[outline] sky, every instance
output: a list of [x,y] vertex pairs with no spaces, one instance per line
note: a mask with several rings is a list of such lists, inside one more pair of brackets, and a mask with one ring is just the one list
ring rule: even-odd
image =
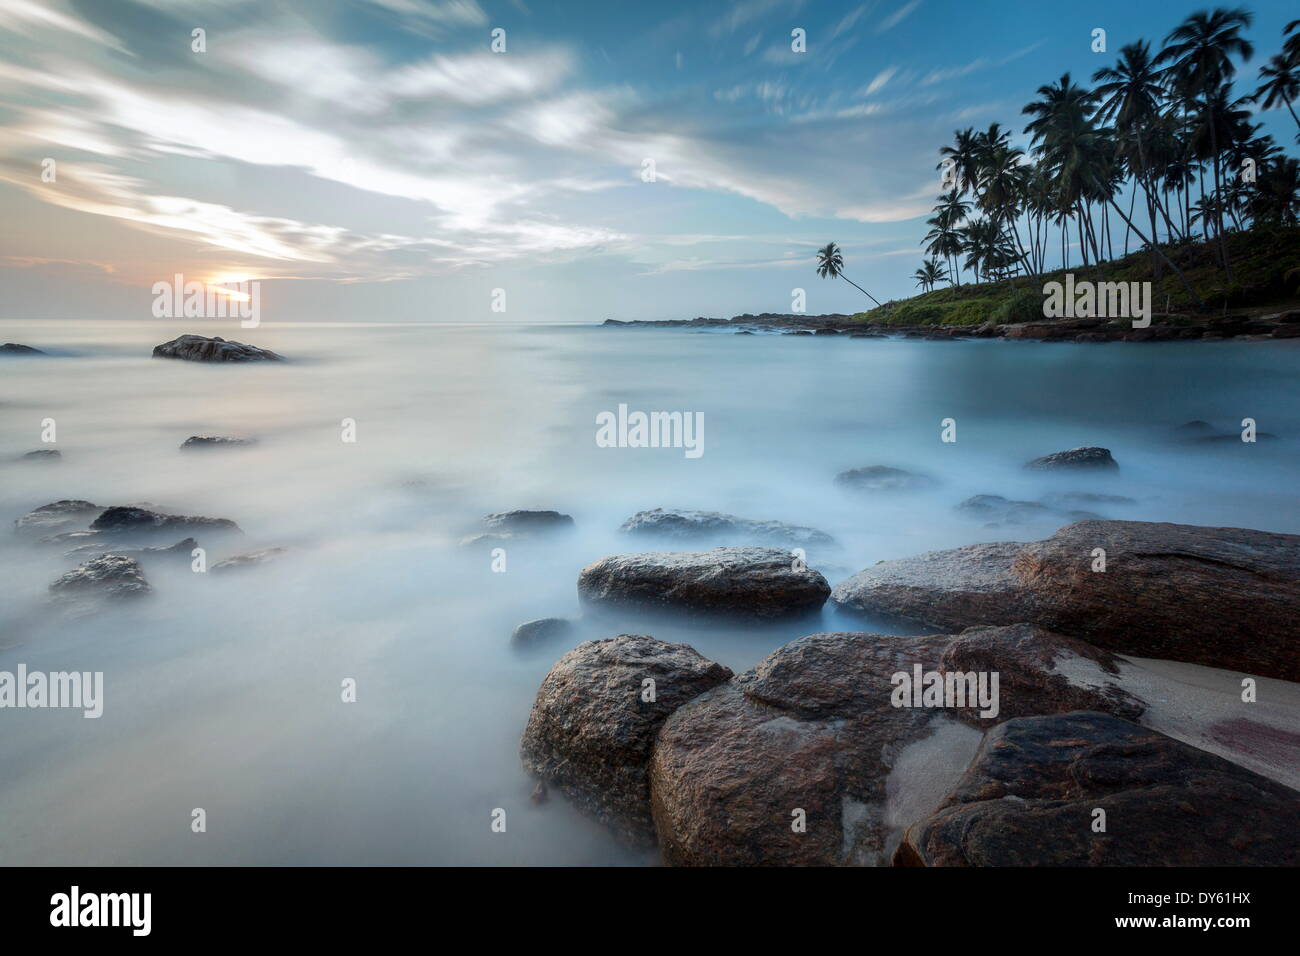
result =
[[[1022,105],[1065,70],[1085,81],[1132,39],[1159,40],[1202,3],[895,0],[774,0],[621,2],[614,0],[0,0],[0,318],[149,318],[157,281],[259,281],[262,321],[597,321],[791,312],[793,289],[805,289],[808,313],[860,311],[872,304],[848,283],[815,276],[815,250],[831,240],[842,246],[846,274],[881,300],[912,295],[927,215],[939,188],[938,151],[956,128],[1002,122],[1024,147]],[[1278,49],[1294,3],[1256,0],[1253,59],[1239,75],[1238,96],[1254,89],[1256,68]],[[1293,154],[1293,120],[1279,108],[1256,117]],[[1095,28],[1106,30],[1107,53],[1091,51]]]

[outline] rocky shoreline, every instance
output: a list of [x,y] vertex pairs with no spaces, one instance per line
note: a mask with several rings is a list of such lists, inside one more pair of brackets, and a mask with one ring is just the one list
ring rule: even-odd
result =
[[795,335],[845,336],[851,338],[895,337],[928,340],[999,339],[1031,341],[1066,341],[1083,343],[1244,340],[1255,341],[1300,338],[1300,309],[1263,315],[1229,314],[1207,317],[1192,315],[1156,313],[1147,328],[1134,328],[1130,320],[1095,318],[1046,320],[1039,322],[999,324],[990,322],[978,325],[924,325],[908,326],[858,320],[853,315],[745,314],[726,319],[701,317],[681,320],[604,320],[603,327],[626,327],[732,329],[738,334],[762,332]]

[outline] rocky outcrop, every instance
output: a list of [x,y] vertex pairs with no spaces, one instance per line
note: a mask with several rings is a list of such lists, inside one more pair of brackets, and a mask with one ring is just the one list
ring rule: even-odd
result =
[[[1090,712],[1013,719],[989,731],[971,767],[937,812],[910,827],[894,858],[899,865],[960,866],[1247,866],[1300,864],[1300,793],[1218,757],[1112,715]],[[1105,830],[1097,830],[1098,810],[1105,813]]]
[[20,533],[35,535],[51,535],[87,524],[105,510],[103,506],[79,499],[63,499],[39,507],[15,520],[15,529]]
[[106,554],[83,564],[75,570],[67,572],[49,586],[50,591],[56,598],[94,598],[123,599],[141,597],[153,591],[143,574],[139,564],[134,558],[122,555]]
[[1083,469],[1117,470],[1119,466],[1108,449],[1095,446],[1082,446],[1073,449],[1057,452],[1034,459],[1026,464],[1026,468],[1038,470]]
[[620,528],[623,533],[672,540],[708,540],[713,543],[737,545],[752,544],[777,544],[793,547],[828,547],[835,543],[830,535],[813,528],[789,524],[781,521],[749,519],[719,512],[678,509],[668,510],[657,508],[633,514]]
[[806,567],[787,550],[757,547],[723,547],[705,551],[626,554],[606,557],[581,570],[577,589],[584,604],[594,609],[626,608],[679,612],[695,615],[728,615],[754,619],[774,619],[813,612],[821,607],[831,590],[821,574]]
[[552,617],[532,620],[522,623],[515,628],[511,636],[511,644],[517,649],[528,649],[570,636],[574,629],[573,623],[567,619]]
[[[977,545],[880,563],[837,585],[832,599],[843,607],[868,614],[900,617],[949,632],[970,626],[1033,623],[1119,653],[1187,662],[1295,681],[1300,674],[1300,536],[1241,529],[1123,521],[1083,521],[1064,527],[1049,539],[1027,545],[1013,542]],[[1097,548],[1104,552],[1105,571],[1096,570]]]
[[154,347],[152,356],[202,362],[228,362],[283,361],[283,356],[269,350],[234,341],[228,341],[220,337],[209,337],[187,334]]
[[911,491],[929,488],[937,483],[932,477],[889,466],[875,465],[850,470],[840,473],[836,478],[837,484],[850,490],[868,492],[891,491]]
[[90,529],[97,532],[115,534],[204,530],[232,531],[237,532],[241,529],[230,519],[162,514],[148,509],[130,506],[115,506],[106,509],[91,523]]
[[180,446],[180,450],[191,450],[230,447],[249,446],[255,444],[254,440],[241,438],[218,436],[201,435],[188,437]]
[[733,676],[728,668],[704,658],[688,645],[666,643],[645,635],[622,635],[582,644],[556,661],[541,685],[522,739],[521,754],[525,768],[568,796],[579,809],[607,825],[628,842],[645,845],[654,842],[647,779],[647,766],[654,738],[664,720],[679,706]]

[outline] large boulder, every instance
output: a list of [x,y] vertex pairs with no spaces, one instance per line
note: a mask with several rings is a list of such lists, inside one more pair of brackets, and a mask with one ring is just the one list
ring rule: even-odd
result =
[[773,520],[750,519],[724,513],[683,509],[655,509],[635,513],[619,529],[624,533],[655,538],[681,540],[707,540],[714,543],[739,545],[750,544],[768,544],[795,547],[826,547],[834,544],[834,538],[816,529]]
[[666,643],[645,635],[624,635],[580,644],[557,661],[541,685],[522,739],[521,754],[526,769],[565,793],[578,808],[607,825],[628,842],[647,846],[655,841],[650,812],[647,769],[652,743],[663,721],[679,706],[733,676],[729,669],[703,657],[688,645]]
[[1108,449],[1095,446],[1082,446],[1072,449],[1058,452],[1036,458],[1026,464],[1026,468],[1041,470],[1080,469],[1118,469],[1119,466]]
[[91,524],[90,531],[111,534],[126,534],[201,530],[230,531],[236,532],[240,530],[234,521],[228,519],[164,514],[143,508],[131,506],[116,506],[105,509]]
[[949,637],[908,638],[859,633],[825,633],[803,637],[784,645],[751,670],[685,704],[669,717],[659,734],[649,766],[652,808],[664,861],[672,865],[886,865],[904,826],[930,813],[965,771],[982,735],[947,711],[891,705],[891,675],[921,663],[926,671],[936,670]]
[[122,555],[107,554],[86,562],[76,569],[64,574],[48,587],[56,598],[109,598],[114,600],[139,597],[149,594],[152,590],[143,573],[139,564],[134,558]]
[[[871,615],[896,617],[953,632],[969,626],[1032,623],[1122,654],[1182,661],[1296,681],[1300,675],[1300,536],[1243,529],[1125,521],[1083,521],[1064,527],[1047,540],[1029,544],[1010,542],[971,546],[880,563],[837,585],[832,598],[842,607]],[[1104,553],[1105,571],[1095,571],[1099,548]]]
[[275,352],[235,341],[228,341],[220,337],[208,337],[192,334],[187,334],[154,347],[152,356],[203,362],[283,361],[283,357]]
[[626,554],[605,557],[582,569],[578,582],[579,598],[592,609],[621,608],[683,612],[692,615],[729,615],[763,620],[794,616],[819,610],[831,591],[823,575],[808,568],[787,550],[761,547],[724,547],[703,551]]
[[549,642],[569,637],[574,632],[574,623],[567,619],[554,617],[526,621],[515,627],[511,635],[510,643],[517,649],[530,649]]
[[[1090,712],[1013,719],[989,731],[971,767],[937,812],[910,826],[894,857],[897,864],[941,866],[1217,866],[1300,865],[1300,793],[1218,757],[1112,715]],[[1105,812],[1104,830],[1099,829],[1098,809]]]

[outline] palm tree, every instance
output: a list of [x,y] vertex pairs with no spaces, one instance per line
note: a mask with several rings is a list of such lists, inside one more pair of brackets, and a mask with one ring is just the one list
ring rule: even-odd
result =
[[831,278],[840,277],[866,295],[878,306],[882,305],[869,293],[843,275],[843,258],[838,246],[833,242],[831,242],[817,252],[819,263],[816,273],[823,278]]
[[925,291],[930,291],[936,283],[947,278],[947,271],[941,264],[934,260],[928,259],[923,261],[922,268],[917,269],[913,276],[917,280],[916,284]]
[[1291,104],[1300,97],[1300,63],[1292,63],[1280,55],[1274,55],[1267,65],[1260,68],[1259,75],[1264,82],[1259,86],[1249,99],[1260,103],[1263,109],[1268,110],[1280,104],[1285,105],[1300,129],[1300,120]]
[[1300,19],[1289,22],[1282,31],[1287,35],[1283,48],[1283,54],[1290,65],[1295,66],[1300,65]]
[[954,184],[959,193],[974,192],[978,182],[980,136],[971,128],[954,132],[954,145],[940,147],[941,160],[935,169],[943,169],[951,162],[955,178]]
[[[1228,9],[1218,8],[1211,12],[1201,11],[1193,14],[1166,36],[1165,47],[1157,58],[1157,63],[1169,63],[1169,77],[1174,86],[1192,103],[1199,97],[1207,114],[1212,108],[1211,98],[1235,76],[1236,68],[1232,61],[1234,55],[1247,62],[1253,54],[1253,45],[1239,34],[1241,30],[1250,27],[1254,16],[1244,8]],[[1211,137],[1210,154],[1216,193],[1221,187],[1218,141],[1215,118],[1208,117]],[[1216,226],[1221,260],[1231,282],[1232,273],[1222,232],[1222,210],[1216,207]]]

